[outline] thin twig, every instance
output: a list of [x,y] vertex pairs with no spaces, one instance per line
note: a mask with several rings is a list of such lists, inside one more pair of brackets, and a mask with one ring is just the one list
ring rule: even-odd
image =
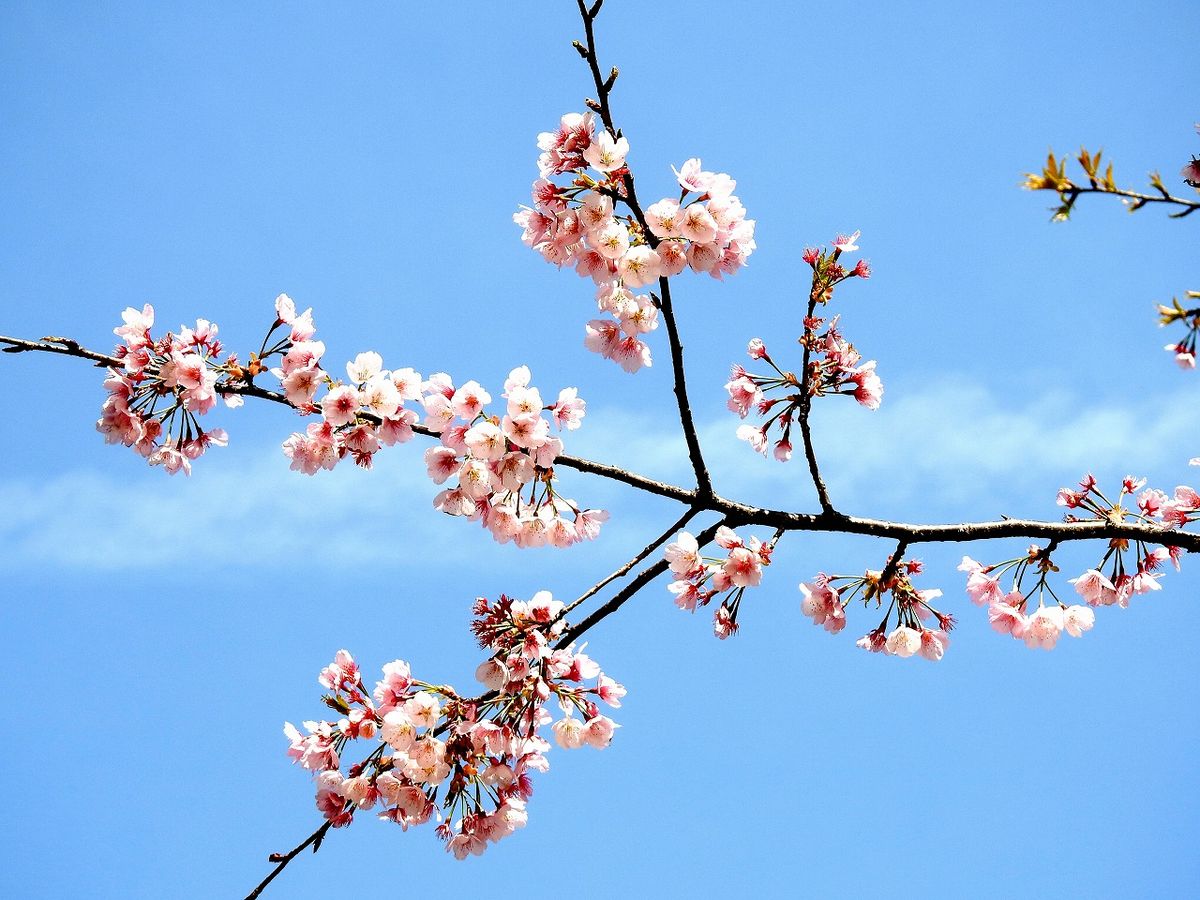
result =
[[813,331],[808,324],[814,317],[817,299],[816,295],[818,274],[814,268],[813,281],[808,302],[804,328],[805,339],[803,344],[802,373],[800,389],[801,397],[798,416],[806,460],[822,511],[826,514],[835,513],[827,488],[820,473],[811,433],[810,418],[812,403],[812,383],[811,360]]
[[1136,201],[1133,208],[1138,208],[1148,203],[1161,203],[1180,207],[1181,211],[1169,214],[1173,218],[1182,218],[1191,214],[1200,208],[1200,201],[1193,201],[1164,192],[1158,195],[1147,194],[1131,190],[1118,188],[1112,189],[1101,187],[1087,187],[1073,185],[1069,188],[1058,191],[1063,197],[1065,205],[1070,206],[1083,194],[1106,194],[1119,196]]
[[[659,560],[639,573],[623,588],[608,601],[575,626],[566,631],[555,645],[556,649],[566,647],[596,624],[615,612],[647,584],[668,569],[668,563],[665,558]],[[702,547],[712,540],[720,526],[726,523],[722,520],[699,533],[696,537],[698,545]]]
[[318,850],[321,843],[333,823],[326,821],[319,828],[293,849],[284,854],[271,854],[269,861],[277,863],[275,867],[262,882],[257,885],[247,896],[244,900],[255,900],[270,883],[294,858],[312,844],[314,853]]
[[615,580],[624,576],[688,523],[701,509],[692,506],[683,515],[628,562],[590,588],[578,598],[564,608],[562,615],[566,615]]
[[898,541],[896,549],[887,561],[883,570],[881,571],[878,583],[880,590],[883,590],[888,583],[895,575],[901,563],[902,558],[908,547],[908,540],[902,539]]
[[[711,478],[703,457],[693,416],[688,398],[682,344],[672,305],[669,279],[662,276],[659,280],[660,295],[658,305],[666,330],[671,354],[674,391],[681,424],[697,484],[697,496],[708,499],[713,493]],[[583,0],[576,0],[584,24],[586,45],[581,48],[576,41],[576,47],[588,64],[598,96],[597,110],[605,127],[615,139],[619,134],[611,114],[610,95],[615,79],[615,68],[607,81],[602,75],[597,54],[593,23],[601,8],[603,0],[599,0],[589,9]],[[638,222],[650,248],[657,248],[659,241],[649,227],[643,210],[637,198],[633,175],[627,168],[623,178],[626,195],[616,197],[629,208]]]

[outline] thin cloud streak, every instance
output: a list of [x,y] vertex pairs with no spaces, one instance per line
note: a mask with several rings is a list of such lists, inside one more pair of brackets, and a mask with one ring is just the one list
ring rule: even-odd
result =
[[[39,482],[17,479],[0,482],[0,558],[114,571],[129,566],[133,547],[141,564],[152,567],[218,558],[252,565],[257,560],[312,560],[314,550],[344,566],[386,564],[415,551],[432,565],[476,564],[512,552],[549,570],[578,563],[582,547],[564,553],[499,548],[474,525],[436,514],[430,505],[436,489],[427,479],[417,451],[410,446],[381,454],[374,472],[360,472],[347,465],[310,478],[289,471],[285,460],[271,450],[218,463],[219,455],[205,459],[189,483],[123,459],[109,470],[79,469]],[[1027,515],[1057,519],[1054,491],[1090,469],[1103,478],[1121,477],[1127,468],[1168,489],[1188,477],[1187,460],[1195,455],[1194,422],[1180,412],[1185,389],[1125,405],[1086,406],[1062,392],[1017,407],[978,385],[959,383],[896,396],[875,414],[850,403],[822,402],[815,419],[819,453],[834,501],[849,512],[921,520]],[[671,420],[592,408],[584,428],[568,436],[569,451],[686,485],[691,478],[687,452]],[[718,489],[730,497],[773,506],[812,508],[816,505],[801,458],[784,465],[759,456],[733,436],[738,421],[732,414],[704,423],[701,437]],[[563,470],[564,492],[586,506],[608,507],[615,515],[600,538],[606,547],[631,544],[657,528],[662,511],[621,485]]]

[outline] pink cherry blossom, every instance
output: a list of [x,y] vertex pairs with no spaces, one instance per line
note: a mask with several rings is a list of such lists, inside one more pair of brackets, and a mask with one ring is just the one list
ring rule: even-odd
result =
[[1039,608],[1034,614],[1029,617],[1023,634],[1023,639],[1028,647],[1049,650],[1054,648],[1065,626],[1065,622],[1062,608],[1057,605]]
[[835,250],[842,253],[855,251],[859,249],[856,243],[861,234],[861,231],[856,231],[849,236],[843,235],[839,235],[833,242],[833,246]]
[[1070,636],[1078,638],[1082,636],[1083,632],[1091,630],[1094,624],[1095,616],[1094,610],[1086,606],[1073,605],[1066,608],[1063,614],[1063,628]]
[[1028,626],[1028,622],[1023,612],[1025,598],[1017,592],[1012,592],[1002,598],[992,601],[988,608],[988,618],[993,629],[1002,634],[1009,634],[1018,638],[1022,637]]
[[845,627],[846,621],[844,609],[838,592],[825,581],[819,578],[810,583],[801,583],[799,587],[804,597],[801,606],[802,613],[806,616],[811,617],[815,625],[823,625],[825,629],[831,633],[838,633]]
[[700,158],[690,158],[684,162],[680,169],[671,167],[681,187],[686,191],[702,194],[706,193],[714,177],[714,173],[702,171],[702,166]]
[[681,218],[679,202],[668,198],[659,201],[648,207],[645,212],[647,223],[651,231],[656,237],[664,239],[681,237],[680,224]]
[[1070,579],[1069,583],[1074,584],[1076,592],[1080,594],[1089,605],[1094,606],[1102,605],[1106,606],[1115,603],[1117,599],[1116,587],[1109,579],[1094,568],[1075,579]]
[[356,389],[348,385],[341,385],[329,391],[321,403],[322,414],[326,422],[335,427],[348,424],[355,420],[360,406],[360,395]]
[[950,643],[949,637],[945,631],[939,630],[925,630],[920,631],[920,648],[918,652],[920,656],[931,661],[940,661]]
[[605,173],[612,172],[623,167],[629,150],[629,144],[626,138],[620,137],[615,139],[606,131],[601,131],[589,144],[583,151],[583,157],[592,168]]
[[922,644],[921,632],[906,626],[899,626],[887,636],[885,647],[886,653],[904,658],[912,656],[921,650]]

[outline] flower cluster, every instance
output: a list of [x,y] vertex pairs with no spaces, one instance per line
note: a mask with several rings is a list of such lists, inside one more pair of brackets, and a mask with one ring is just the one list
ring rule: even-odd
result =
[[[1146,479],[1127,475],[1123,480],[1116,501],[1110,501],[1101,491],[1094,476],[1087,474],[1080,480],[1078,489],[1060,488],[1056,503],[1073,511],[1063,517],[1069,522],[1102,520],[1117,525],[1130,520],[1144,524],[1180,529],[1186,524],[1200,520],[1200,493],[1188,486],[1176,486],[1173,498],[1161,490],[1145,487]],[[1126,509],[1126,497],[1131,505]]]
[[[727,407],[744,419],[752,411],[769,418],[760,425],[743,424],[737,430],[737,437],[748,442],[755,451],[765,454],[772,441],[770,430],[777,427],[779,435],[774,441],[774,457],[781,462],[789,461],[792,453],[791,428],[805,401],[804,390],[811,396],[838,394],[854,397],[861,405],[873,410],[879,408],[883,392],[882,382],[875,370],[875,360],[860,364],[861,357],[852,345],[844,340],[838,329],[836,317],[823,334],[812,336],[807,386],[792,372],[782,370],[771,357],[764,343],[758,338],[750,340],[747,351],[751,359],[765,361],[775,373],[752,373],[735,363],[725,388],[729,395]],[[815,317],[806,323],[816,332],[824,321]]]
[[[940,660],[950,643],[948,633],[955,624],[952,616],[940,612],[930,604],[943,593],[938,589],[917,590],[911,581],[912,577],[921,573],[923,566],[919,560],[912,559],[905,561],[889,561],[882,571],[867,571],[863,576],[843,576],[820,573],[810,581],[800,584],[802,613],[831,633],[839,633],[846,625],[845,609],[857,598],[866,606],[873,599],[878,609],[888,593],[891,598],[883,619],[879,625],[856,642],[862,649],[905,658],[917,655],[932,661]],[[893,611],[896,625],[891,625]],[[936,624],[932,629],[926,623]]]
[[1139,540],[1131,547],[1130,542],[1122,539],[1112,539],[1100,563],[1069,582],[1090,606],[1112,606],[1128,607],[1130,598],[1162,589],[1159,582],[1163,574],[1156,572],[1166,562],[1171,562],[1179,571],[1181,551],[1176,547],[1151,547]]
[[[635,291],[690,268],[719,278],[739,271],[755,248],[753,220],[747,219],[745,209],[733,192],[737,183],[726,174],[703,171],[700,159],[690,159],[674,172],[682,192],[679,199],[663,198],[643,212],[628,201],[625,160],[630,148],[627,139],[598,128],[592,112],[564,114],[556,131],[539,134],[539,178],[532,186],[532,207],[522,207],[512,218],[522,229],[522,241],[556,266],[573,265],[578,274],[596,281],[598,307],[613,317],[588,322],[585,345],[631,372],[652,364],[649,349],[639,336],[657,327],[655,299]],[[555,183],[555,176],[570,176],[566,184]],[[616,204],[624,204],[629,211],[618,213]]]
[[[1064,632],[1073,637],[1079,637],[1094,626],[1094,611],[1087,606],[1077,605],[1068,606],[1060,601],[1048,582],[1048,574],[1059,571],[1050,558],[1052,546],[1047,548],[1031,546],[1024,556],[991,565],[984,565],[965,555],[958,569],[968,575],[966,592],[974,604],[988,607],[988,618],[994,630],[1024,641],[1029,648],[1053,649]],[[1026,590],[1023,581],[1032,572],[1037,574],[1037,581],[1031,590]],[[1028,610],[1028,600],[1035,592],[1038,599],[1038,607],[1031,614]],[[1005,572],[1012,572],[1012,581],[1007,591],[1001,584]],[[1047,605],[1046,594],[1055,601]]]
[[[479,698],[463,699],[449,686],[415,680],[407,663],[397,660],[383,666],[383,677],[369,694],[356,661],[343,649],[317,679],[328,692],[322,701],[341,716],[335,720],[303,722],[305,733],[285,722],[289,757],[315,775],[317,807],[333,827],[346,827],[358,811],[380,807],[379,818],[397,823],[404,829],[438,819],[437,833],[458,859],[477,854],[525,825],[532,789],[531,772],[547,770],[549,743],[538,732],[553,719],[547,707],[553,697],[564,714],[552,727],[556,740],[562,747],[607,747],[618,725],[600,713],[593,697],[617,708],[626,691],[581,651],[549,648],[549,639],[561,626],[562,605],[543,592],[527,602],[501,598],[496,604],[477,600],[475,630],[482,644],[496,652],[476,673],[491,692]],[[343,757],[352,740],[381,740],[361,761],[343,767]],[[595,679],[594,688],[582,683]]]
[[[319,370],[319,355],[310,357],[306,363],[298,361],[324,348],[296,350],[297,344],[289,350],[279,373],[287,388],[289,381],[297,393],[288,395],[289,401],[306,411],[319,411],[323,421],[310,424],[304,433],[293,433],[283,444],[284,454],[290,458],[292,469],[311,475],[323,469],[332,470],[340,460],[349,457],[360,467],[371,469],[374,455],[382,447],[410,441],[418,416],[414,411],[403,408],[403,402],[420,400],[423,383],[420,375],[410,368],[389,371],[384,369],[381,355],[372,351],[358,354],[346,367],[349,383],[335,382]],[[305,402],[300,392],[309,390],[298,385],[309,378],[320,378],[328,389],[318,406],[313,404],[311,393]],[[311,371],[287,370],[289,357],[297,360],[297,364],[312,367]]]
[[[418,414],[402,406],[407,401],[418,401],[422,395],[422,377],[410,368],[385,371],[381,356],[373,351],[362,352],[346,366],[348,383],[336,381],[320,366],[325,344],[316,340],[311,308],[298,316],[292,299],[282,294],[276,300],[277,318],[259,353],[251,357],[251,374],[267,367],[269,360],[278,353],[281,362],[269,371],[280,380],[288,402],[304,414],[320,413],[323,421],[310,424],[304,433],[293,433],[282,445],[283,452],[291,461],[291,469],[310,475],[334,468],[340,460],[350,457],[358,466],[369,469],[379,448],[411,440]],[[282,327],[291,331],[267,349],[271,336]],[[328,389],[318,404],[315,398],[322,385]]]
[[[1092,607],[1116,605],[1127,608],[1131,597],[1161,590],[1159,569],[1169,560],[1179,570],[1180,548],[1148,545],[1144,540],[1109,539],[1106,553],[1096,566],[1068,581],[1087,605],[1067,605],[1060,600],[1049,582],[1050,574],[1060,571],[1050,558],[1054,543],[1044,549],[1032,545],[1024,555],[987,566],[966,556],[958,568],[967,574],[966,593],[976,605],[987,606],[989,620],[995,630],[1022,640],[1031,648],[1053,649],[1063,632],[1077,638],[1094,626],[1095,616]],[[1056,502],[1073,511],[1065,516],[1067,521],[1102,521],[1116,525],[1129,521],[1160,527],[1177,528],[1200,518],[1200,494],[1188,486],[1177,487],[1173,498],[1160,490],[1145,488],[1146,480],[1127,475],[1115,502],[1106,497],[1091,474],[1081,479],[1077,489],[1061,488]],[[1034,586],[1027,590],[1022,582],[1034,572],[1037,576]],[[1029,598],[1037,593],[1038,609],[1028,612]],[[1001,582],[1006,573],[1013,575],[1007,589]]]
[[715,543],[728,552],[724,558],[703,556],[697,539],[687,531],[681,532],[674,543],[666,545],[664,556],[675,579],[668,586],[679,608],[690,611],[707,604],[720,594],[725,594],[714,615],[714,634],[721,639],[726,639],[739,629],[737,619],[745,589],[761,584],[763,568],[770,564],[775,541],[764,543],[754,536],[744,540],[728,527],[721,526],[715,536]]
[[546,406],[537,388],[530,386],[530,370],[523,366],[512,370],[505,383],[506,415],[486,415],[484,409],[493,398],[474,380],[456,388],[447,375],[435,375],[423,387],[424,425],[441,436],[441,445],[425,451],[425,461],[430,478],[440,486],[453,477],[455,484],[438,493],[433,506],[443,512],[480,521],[500,544],[511,540],[521,547],[550,546],[563,547],[597,536],[608,514],[602,510],[584,509],[555,492],[553,464],[564,448],[561,439],[550,434],[551,421],[560,429],[578,429],[587,408],[574,387],[561,390],[555,403]]
[[[564,604],[553,599],[549,591],[538,592],[528,601],[514,600],[503,595],[494,603],[479,597],[473,611],[476,617],[471,627],[481,647],[492,650],[494,655],[479,666],[475,677],[499,697],[489,703],[522,710],[516,717],[519,732],[531,731],[551,720],[549,714],[536,708],[554,697],[564,715],[551,726],[556,743],[569,750],[588,745],[601,750],[609,745],[617,724],[600,713],[596,700],[618,709],[627,690],[601,671],[600,667],[583,652],[586,647],[553,649],[550,642],[560,637],[566,626]],[[583,682],[595,680],[595,687],[583,687]]]
[[104,384],[108,394],[96,427],[108,443],[121,443],[147,458],[150,465],[162,465],[169,474],[190,474],[192,461],[200,457],[209,446],[226,446],[227,437],[223,428],[205,430],[197,420],[215,406],[220,393],[228,406],[240,406],[241,396],[221,393],[217,385],[222,376],[241,377],[235,355],[219,360],[222,350],[216,325],[201,318],[193,329],[182,325],[178,334],[169,332],[159,340],[151,336],[155,309],[147,303],[141,311],[128,307],[122,314],[124,323],[113,331],[123,342],[114,353],[123,363],[122,369],[110,368]]
[[[751,360],[765,362],[774,371],[765,373],[750,372],[735,363],[725,388],[729,395],[728,408],[744,419],[752,410],[768,419],[759,425],[744,424],[737,429],[737,438],[747,441],[755,451],[765,454],[774,440],[774,457],[782,462],[790,459],[792,453],[791,428],[797,418],[806,416],[813,397],[835,394],[851,396],[869,409],[877,409],[882,401],[883,384],[875,370],[875,361],[862,362],[860,353],[841,334],[836,316],[826,325],[826,319],[815,315],[816,306],[830,303],[837,285],[851,277],[870,278],[871,271],[868,263],[862,259],[849,271],[839,261],[844,253],[856,251],[860,231],[848,236],[840,235],[833,241],[833,250],[807,248],[803,257],[812,270],[808,312],[804,320],[804,332],[799,341],[804,351],[800,375],[783,369],[772,357],[761,339],[753,338],[746,349]],[[773,439],[769,433],[777,427],[778,437]]]
[[[1200,156],[1193,155],[1189,161],[1181,169],[1181,176],[1188,185],[1200,191]],[[1200,122],[1195,125],[1196,132],[1200,135]]]
[[[1164,349],[1173,355],[1177,365],[1186,370],[1196,369],[1197,344],[1200,333],[1200,306],[1193,308],[1185,308],[1176,298],[1172,298],[1172,306],[1159,305],[1158,309],[1160,316],[1160,325],[1165,326],[1181,321],[1188,329],[1180,341],[1166,345]],[[1190,301],[1200,301],[1200,291],[1189,291],[1185,294]]]
[[[267,369],[280,380],[288,402],[304,413],[315,412],[314,397],[320,386],[330,381],[319,363],[325,351],[324,343],[313,339],[316,331],[311,308],[297,315],[294,301],[286,294],[279,294],[275,300],[276,318],[264,339],[258,353],[251,355],[248,368],[252,377]],[[280,356],[280,365],[270,369],[270,359],[276,355]],[[285,334],[268,347],[276,332],[284,328]]]
[[658,328],[658,305],[653,295],[633,294],[619,282],[604,282],[597,287],[597,307],[612,315],[612,319],[593,319],[585,325],[585,345],[588,349],[616,362],[626,371],[632,373],[652,364],[652,355],[649,347],[639,336]]

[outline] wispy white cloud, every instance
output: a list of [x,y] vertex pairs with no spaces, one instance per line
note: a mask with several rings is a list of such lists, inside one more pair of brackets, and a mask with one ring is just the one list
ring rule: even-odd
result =
[[[204,459],[189,482],[122,458],[104,470],[103,448],[97,448],[94,466],[39,481],[15,479],[0,482],[0,559],[116,570],[127,565],[134,545],[143,564],[151,566],[218,558],[233,561],[311,559],[314,547],[345,565],[380,563],[407,552],[411,537],[437,565],[455,565],[515,552],[492,544],[475,526],[434,513],[419,448],[414,445],[382,453],[373,473],[346,467],[311,478],[292,473],[276,449]],[[922,520],[1005,515],[1057,516],[1053,491],[1089,470],[1111,478],[1132,470],[1168,487],[1196,472],[1185,465],[1200,446],[1194,415],[1185,415],[1191,386],[1125,404],[1089,406],[1062,392],[1017,404],[977,385],[958,383],[892,396],[877,413],[834,400],[820,402],[814,419],[823,470],[836,501],[851,512]],[[690,471],[686,450],[669,415],[650,417],[593,405],[583,429],[568,436],[569,451],[686,485]],[[731,414],[703,424],[702,439],[719,491],[747,502],[811,509],[814,500],[801,457],[786,465],[760,457],[733,436],[738,420]],[[633,545],[656,528],[659,514],[618,484],[564,471],[568,493],[584,504],[615,509],[605,543]],[[579,563],[574,553],[535,552],[538,567]]]
[[[814,410],[814,430],[823,473],[836,499],[854,512],[883,515],[990,517],[1000,513],[1055,516],[1054,491],[1088,471],[1117,478],[1128,470],[1168,485],[1188,476],[1186,463],[1200,445],[1196,417],[1186,412],[1195,402],[1193,384],[1115,404],[1090,404],[1064,392],[1050,392],[1037,398],[1017,403],[975,383],[956,382],[891,396],[876,413],[840,398],[818,401]],[[813,507],[814,496],[799,452],[787,465],[757,455],[733,435],[739,420],[731,414],[701,427],[702,445],[719,490],[727,495],[775,506]],[[590,419],[591,430],[580,452],[683,483],[688,481],[690,469],[685,447],[672,428],[673,421],[602,412]]]
[[416,527],[438,543],[444,556],[453,557],[459,545],[441,532],[449,523],[430,515],[428,483],[423,466],[397,465],[398,460],[382,460],[376,471],[367,474],[349,467],[309,479],[288,470],[287,461],[275,450],[221,460],[219,451],[199,463],[192,479],[170,478],[131,459],[112,460],[112,469],[101,469],[101,454],[119,452],[111,448],[97,448],[96,468],[66,472],[43,481],[12,480],[0,483],[0,507],[7,511],[0,524],[0,557],[104,569],[128,566],[135,550],[139,564],[199,563],[215,558],[250,564],[266,559],[302,561],[310,558],[316,544],[348,565],[371,562],[401,551],[400,530]]

